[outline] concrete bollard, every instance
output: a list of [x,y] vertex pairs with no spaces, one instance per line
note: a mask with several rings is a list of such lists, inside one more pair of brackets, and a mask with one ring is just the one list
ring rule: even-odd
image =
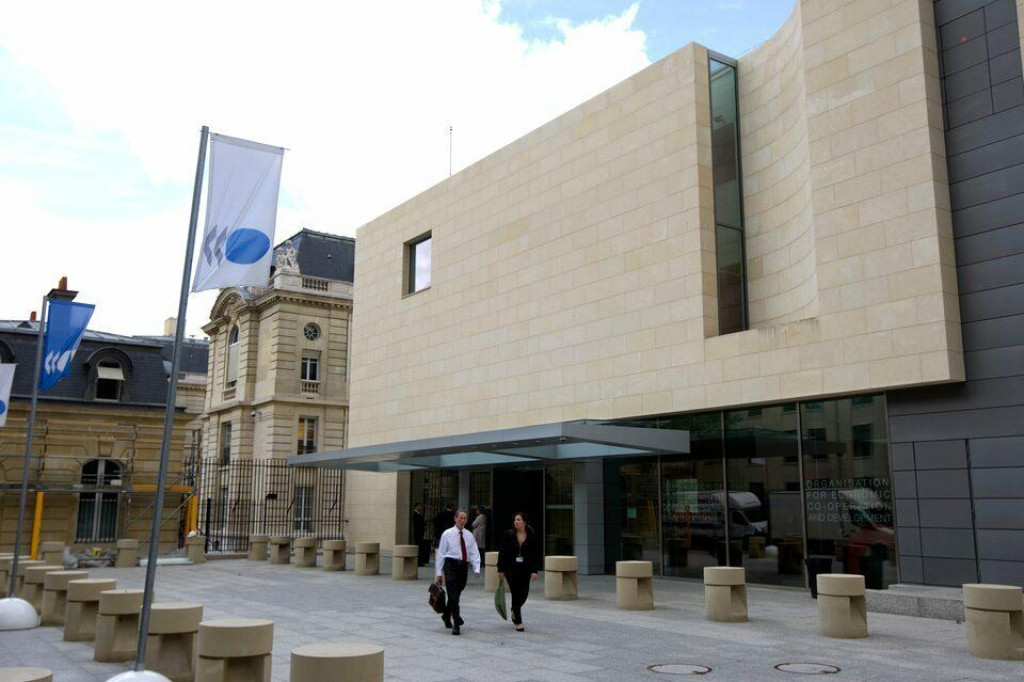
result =
[[269,536],[265,535],[252,535],[250,541],[248,555],[248,560],[255,561],[266,561]]
[[196,649],[196,637],[202,617],[203,608],[201,604],[178,602],[152,604],[147,639],[145,662],[146,669],[160,673],[174,682],[192,682],[195,675],[194,661]]
[[44,578],[41,608],[41,624],[45,626],[63,626],[65,621],[67,587],[70,581],[88,579],[90,574],[86,571],[68,571],[62,570],[45,574]]
[[269,560],[271,564],[284,565],[289,564],[291,560],[291,536],[271,536],[269,542],[270,551]]
[[627,610],[649,610],[654,608],[653,591],[653,564],[649,561],[617,561],[616,568],[617,608]]
[[818,594],[817,604],[819,619],[819,630],[822,635],[835,638],[862,638],[868,636],[865,588],[865,576],[850,574],[819,574],[817,578]]
[[186,548],[186,557],[194,564],[202,564],[206,562],[206,537],[201,535],[198,535],[186,538],[185,542]]
[[322,643],[302,646],[291,651],[290,682],[323,682],[327,680],[344,680],[348,682],[382,682],[384,678],[384,651],[382,647],[372,644],[356,643],[341,643],[335,644]]
[[114,568],[128,568],[138,566],[139,550],[140,543],[138,539],[123,538],[116,541],[116,556]]
[[5,597],[10,581],[10,571],[13,560],[13,554],[7,553],[0,553],[0,597]]
[[224,619],[200,622],[197,649],[196,682],[271,682],[271,654],[273,643],[273,621],[259,619]]
[[335,539],[333,540],[323,540],[322,570],[326,571],[342,571],[346,570],[346,541]]
[[392,558],[392,580],[414,580],[418,579],[418,560],[419,548],[415,545],[395,545]]
[[133,660],[136,653],[140,614],[143,597],[143,589],[116,589],[102,592],[99,600],[94,649],[94,660],[101,662],[116,662]]
[[373,542],[356,542],[356,552],[355,575],[377,575],[379,572],[380,558],[380,547],[379,543]]
[[312,537],[297,538],[294,542],[295,560],[296,567],[303,568],[315,568],[316,565],[317,539]]
[[23,585],[21,598],[31,604],[35,609],[37,613],[41,613],[42,605],[43,588],[45,577],[48,573],[54,572],[63,571],[63,565],[37,565],[25,568],[23,575]]
[[576,600],[578,591],[578,559],[574,556],[562,556],[552,555],[544,558],[544,591],[545,599],[552,600]]
[[979,658],[1016,661],[1024,660],[1024,591],[1021,587],[991,584],[963,584],[963,594],[968,640],[968,653]]
[[745,582],[745,569],[740,567],[704,567],[704,574],[706,613],[707,620],[718,622],[746,622],[748,618],[747,593]]
[[28,568],[46,565],[40,560],[28,560],[20,559],[18,565],[18,569],[15,581],[14,596],[24,599],[24,580],[25,572]]
[[64,566],[64,551],[66,547],[63,542],[55,542],[50,541],[39,544],[38,555],[40,559],[49,565],[55,565]]
[[53,682],[52,671],[40,668],[0,668],[0,682]]
[[498,560],[499,552],[486,552],[484,559],[484,592],[493,594],[496,590],[498,583]]
[[95,637],[95,632],[100,596],[102,592],[116,589],[116,580],[110,579],[85,579],[68,582],[67,591],[63,637],[64,641],[93,641]]

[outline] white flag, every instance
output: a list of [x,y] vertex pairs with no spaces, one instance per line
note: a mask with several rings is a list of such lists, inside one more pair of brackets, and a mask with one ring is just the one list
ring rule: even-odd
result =
[[272,262],[278,198],[284,149],[211,133],[207,210],[205,230],[192,289],[196,291],[234,286],[267,286]]
[[0,428],[5,426],[8,412],[15,368],[16,364],[0,364]]

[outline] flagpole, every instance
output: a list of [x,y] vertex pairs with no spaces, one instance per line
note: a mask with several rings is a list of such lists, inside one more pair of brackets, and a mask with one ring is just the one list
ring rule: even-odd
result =
[[209,131],[208,126],[202,126],[201,138],[194,187],[188,236],[183,271],[172,356],[171,372],[169,377],[159,469],[156,487],[156,499],[154,508],[142,609],[140,619],[136,658],[133,671],[143,672],[159,545],[159,538],[171,438],[174,422],[177,381],[180,364],[180,349],[184,334],[195,239],[202,188],[203,177]]
[[19,504],[19,513],[11,569],[8,597],[13,599],[18,569],[23,531],[32,445],[33,441],[35,419],[43,353],[43,340],[49,299],[49,295],[45,295],[42,300],[36,351],[35,366],[32,383],[31,403],[28,423],[26,448],[25,452]]

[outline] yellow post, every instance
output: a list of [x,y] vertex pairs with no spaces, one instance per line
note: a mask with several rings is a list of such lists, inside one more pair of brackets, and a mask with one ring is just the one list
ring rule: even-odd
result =
[[199,500],[198,495],[192,495],[189,499],[187,505],[186,528],[186,533],[190,532],[194,530],[198,530],[199,508]]
[[30,554],[32,559],[37,559],[38,555],[39,540],[41,529],[43,507],[44,493],[41,491],[36,491],[33,525],[31,539]]

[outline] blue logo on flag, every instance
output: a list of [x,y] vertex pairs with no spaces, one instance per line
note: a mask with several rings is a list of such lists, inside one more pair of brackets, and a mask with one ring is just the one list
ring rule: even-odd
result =
[[54,301],[49,304],[47,326],[45,331],[44,348],[44,358],[40,381],[40,389],[44,391],[54,386],[69,373],[71,364],[95,307],[96,306],[65,301]]
[[7,405],[6,402],[1,399],[0,400],[0,416],[1,416],[6,413],[7,409]]
[[225,250],[225,257],[232,262],[246,265],[256,263],[266,254],[270,247],[270,239],[262,231],[246,228],[238,228],[228,237]]

